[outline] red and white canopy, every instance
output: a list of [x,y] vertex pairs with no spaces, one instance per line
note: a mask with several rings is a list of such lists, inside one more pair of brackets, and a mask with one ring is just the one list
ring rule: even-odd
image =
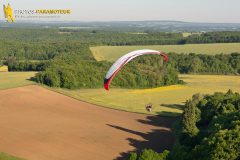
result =
[[137,50],[126,54],[119,58],[111,67],[107,73],[105,78],[104,81],[104,88],[107,90],[109,90],[109,86],[111,82],[114,77],[123,66],[135,58],[139,56],[146,55],[162,55],[165,61],[168,61],[168,58],[163,52],[154,50],[144,49],[142,50]]

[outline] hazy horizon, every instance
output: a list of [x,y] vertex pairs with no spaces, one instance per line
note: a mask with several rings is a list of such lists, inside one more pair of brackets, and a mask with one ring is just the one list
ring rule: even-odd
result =
[[[108,23],[115,22],[147,22],[173,22],[188,23],[192,23],[209,24],[240,24],[240,22],[200,22],[186,21],[170,20],[91,20],[93,21],[89,20],[57,20],[58,19],[54,20],[35,20],[37,19],[30,20],[26,19],[24,20],[20,19],[22,20],[17,20],[17,22],[28,23],[52,23],[56,22],[63,23],[93,23],[110,22]],[[3,19],[0,19],[0,21],[4,22],[7,20]]]
[[[159,0],[130,0],[132,1],[124,0],[119,1],[115,0],[101,0],[103,1],[95,0],[82,1],[70,0],[44,0],[40,1],[26,0],[19,1],[15,0],[4,0],[0,2],[1,5],[10,3],[13,9],[13,10],[18,9],[71,9],[72,13],[69,15],[61,16],[61,18],[51,19],[43,19],[43,21],[64,21],[87,22],[95,22],[118,21],[174,21],[208,23],[240,23],[240,12],[239,8],[240,4],[240,1],[236,0],[210,0],[212,1],[204,0],[200,1],[194,0],[171,0],[167,1]],[[0,19],[4,20],[2,8],[0,11]],[[37,21],[42,19],[32,19],[33,21]],[[32,20],[30,19],[18,19],[21,20]]]

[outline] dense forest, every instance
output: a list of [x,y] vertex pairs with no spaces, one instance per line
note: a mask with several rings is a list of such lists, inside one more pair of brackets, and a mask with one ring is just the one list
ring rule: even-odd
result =
[[72,42],[85,43],[95,45],[131,45],[164,44],[178,44],[178,41],[183,37],[181,33],[176,33],[154,32],[143,33],[131,32],[125,32],[97,30],[70,29],[34,29],[36,28],[29,29],[17,28],[19,29],[11,28],[0,28],[0,41],[16,42],[32,42],[36,43],[39,42],[54,43],[63,42],[67,42],[71,41]]
[[[210,32],[198,34],[193,34],[187,37],[183,37],[182,33],[154,32],[123,32],[99,30],[68,29],[60,29],[56,28],[46,29],[29,28],[25,29],[21,28],[0,28],[0,57],[2,60],[3,56],[14,55],[20,58],[33,59],[42,59],[51,58],[56,54],[60,52],[64,52],[65,49],[68,49],[69,43],[77,45],[79,44],[100,45],[111,45],[115,46],[128,45],[146,45],[185,44],[196,43],[194,44],[203,43],[223,43],[240,42],[240,32],[235,31],[214,32]],[[43,58],[41,54],[46,54]],[[39,57],[35,55],[40,53]]]
[[[47,64],[47,68],[42,72],[38,73],[35,80],[40,83],[55,87],[60,87],[72,89],[79,88],[98,88],[103,86],[103,80],[106,73],[110,67],[112,63],[106,61],[98,62],[94,60],[86,60],[79,54],[70,54],[68,55],[62,55],[57,57],[49,63]],[[131,62],[121,70],[113,80],[112,85],[113,86],[129,88],[141,88],[154,87],[174,84],[183,83],[178,78],[177,71],[164,63],[162,58],[154,66],[144,63]],[[85,47],[85,54],[87,49],[90,51],[89,48]]]
[[[20,42],[18,41],[14,42],[0,41],[0,58],[3,60],[7,59],[10,57],[14,57],[18,60],[47,60],[52,59],[57,55],[74,53],[78,53],[81,52],[81,54],[85,59],[90,57],[86,51],[85,55],[82,51],[82,46],[84,46],[84,44],[76,42],[60,42],[56,43],[52,42],[51,43],[43,42]],[[93,57],[90,59],[94,59]]]
[[[170,61],[163,64],[162,57],[154,55],[150,55],[137,58],[122,69],[113,81],[113,85],[116,86],[128,88],[141,88],[162,86],[166,85],[182,83],[177,76],[178,73],[186,74],[227,74],[240,75],[240,53],[234,53],[227,55],[221,54],[217,55],[191,54],[181,54],[169,53],[168,56]],[[73,53],[61,54],[49,61],[18,61],[12,57],[8,57],[4,63],[9,66],[9,71],[44,71],[37,74],[36,81],[50,86],[69,88],[91,88],[102,87],[102,80],[112,63],[104,61],[100,62],[95,61],[90,52],[88,45],[82,45],[77,47],[79,51],[78,54]]]
[[226,93],[215,93],[212,95],[206,95],[204,96],[199,94],[193,95],[192,99],[186,101],[183,114],[180,122],[175,127],[175,133],[177,138],[177,142],[175,146],[171,152],[165,151],[162,153],[157,153],[151,150],[144,150],[141,154],[133,153],[131,154],[129,159],[132,160],[176,160],[174,159],[183,160],[217,160],[221,159],[226,160],[236,160],[240,159],[240,151],[239,153],[240,145],[240,136],[239,132],[240,128],[240,93],[234,93],[230,90]]
[[226,31],[224,32],[210,32],[204,33],[200,35],[198,35],[194,34],[186,38],[186,43],[191,43],[189,44],[198,43],[225,43],[240,42],[240,32],[234,32]]
[[[195,53],[187,54],[180,54],[170,53],[169,52],[168,57],[172,60],[167,63],[167,65],[170,65],[176,69],[179,73],[186,74],[227,74],[233,74],[237,75],[240,74],[240,54],[238,53],[233,53],[228,55],[222,54],[215,55],[193,54]],[[11,57],[7,57],[9,58],[5,59],[5,64],[8,65],[10,71],[44,71],[46,67],[49,63],[49,61],[28,61],[30,60],[23,61],[19,61],[15,59],[17,58]],[[161,60],[161,57],[155,56],[144,56],[146,57],[141,57],[136,59],[135,62],[131,62],[134,63],[139,63],[151,65],[158,65]],[[80,59],[83,59],[81,54],[81,57],[77,57]],[[89,59],[91,59],[90,56]]]
[[3,60],[13,56],[18,60],[46,60],[53,59],[57,55],[62,54],[75,53],[80,52],[81,47],[84,43],[91,46],[98,45],[146,45],[169,44],[175,44],[198,43],[218,43],[223,42],[227,43],[234,42],[240,42],[240,32],[211,32],[199,34],[193,34],[187,37],[183,37],[182,33],[149,32],[148,33],[126,32],[118,32],[97,30],[65,29],[43,29],[29,28],[25,29],[21,28],[0,28],[0,60]]
[[[56,55],[81,52],[80,49],[83,44],[92,45],[129,45],[152,44],[177,44],[179,40],[183,35],[179,33],[155,33],[143,34],[123,32],[98,31],[78,30],[52,29],[26,29],[0,28],[0,60],[8,59],[6,58],[11,57],[16,57],[17,60],[44,60],[53,59]],[[83,52],[81,56],[84,56]]]
[[[211,55],[201,54],[196,54],[192,53],[188,54],[181,54],[169,53],[168,56],[171,61],[169,61],[169,65],[176,69],[179,73],[186,74],[226,74],[224,75],[230,74],[239,75],[240,73],[240,53],[224,54]],[[154,59],[151,60],[154,61]]]
[[[113,80],[113,86],[128,88],[140,88],[155,87],[167,85],[184,83],[178,79],[178,73],[187,74],[211,74],[240,75],[240,53],[234,53],[227,55],[221,54],[217,55],[191,54],[181,54],[169,53],[168,56],[170,60],[166,64],[163,60],[161,56],[150,55],[139,57],[125,66]],[[35,79],[36,81],[50,86],[67,88],[71,89],[80,88],[97,88],[102,87],[103,79],[107,71],[112,63],[104,61],[100,62],[95,61],[90,52],[88,45],[82,45],[77,47],[79,50],[77,54],[74,53],[62,54],[57,55],[54,59],[43,61],[19,61],[14,57],[8,57],[4,63],[9,66],[9,71],[43,71],[38,73]]]
[[[167,64],[176,69],[179,73],[186,74],[223,74],[228,75],[226,74],[236,75],[240,74],[240,54],[238,53],[213,55],[197,54],[192,53],[188,54],[184,54],[168,53],[168,56],[170,60]],[[44,71],[48,65],[49,61],[42,61],[17,60],[15,56],[5,57],[4,62],[8,66],[10,71]],[[136,59],[133,63],[135,64],[139,63],[151,66],[157,66],[162,58],[157,56],[145,56]],[[88,48],[88,45],[80,45],[76,47],[78,51],[78,55],[80,55],[77,59],[84,60],[90,60],[95,61],[91,54]],[[74,51],[70,52],[65,50],[68,55],[73,55]],[[101,62],[104,63],[106,62]]]

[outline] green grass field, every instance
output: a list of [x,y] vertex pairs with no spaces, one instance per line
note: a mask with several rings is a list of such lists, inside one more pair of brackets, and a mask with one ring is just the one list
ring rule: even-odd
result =
[[33,84],[35,83],[29,80],[28,79],[34,76],[36,72],[0,72],[0,89],[5,89],[18,87],[28,85]]
[[229,54],[233,52],[240,52],[240,43],[220,43],[216,44],[196,44],[176,45],[157,45],[137,46],[102,46],[92,47],[90,48],[95,59],[99,61],[103,60],[112,61],[116,60],[116,59],[125,54],[131,51],[141,49],[149,49],[158,50],[162,51],[166,53],[172,52],[179,53],[186,53],[207,54],[218,54],[222,53],[225,54]]
[[192,35],[201,35],[203,33],[199,32],[183,32],[182,35],[184,37],[188,37]]
[[20,158],[19,158],[12,156],[9,155],[5,153],[1,153],[0,151],[0,160],[25,160]]
[[[110,88],[110,91],[105,91],[103,88],[99,89],[87,89],[71,90],[58,88],[54,88],[46,87],[49,89],[83,101],[110,108],[133,112],[143,113],[147,113],[144,106],[148,103],[152,103],[154,108],[152,114],[157,114],[171,116],[177,115],[182,112],[181,107],[187,99],[189,99],[193,94],[197,93],[208,94],[219,91],[220,92],[226,92],[229,88],[236,92],[240,92],[240,76],[207,75],[180,75],[180,78],[188,84],[182,85],[176,85],[164,87],[155,88],[151,89],[128,89]],[[2,72],[0,75],[0,89],[12,88],[33,84],[35,83],[26,79],[34,76],[35,72]]]
[[55,88],[56,89],[50,88],[50,89],[77,99],[102,106],[126,111],[142,113],[147,113],[145,109],[145,105],[150,102],[153,104],[153,110],[152,114],[157,114],[171,116],[177,115],[182,112],[181,107],[187,99],[189,99],[193,94],[197,93],[201,93],[208,94],[219,91],[220,92],[227,92],[228,89],[231,89],[236,92],[240,92],[240,76],[231,76],[209,75],[180,75],[181,79],[188,83],[185,85],[178,85],[165,87],[161,87],[152,89],[123,89],[111,88],[108,92],[103,89],[91,89],[71,90]]

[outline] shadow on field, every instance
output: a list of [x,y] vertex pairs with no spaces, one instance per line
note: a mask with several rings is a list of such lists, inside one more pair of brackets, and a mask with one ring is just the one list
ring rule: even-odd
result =
[[37,81],[36,77],[29,77],[31,78],[27,78],[26,80],[34,82],[38,82]]
[[[179,117],[173,117],[153,116],[147,116],[146,120],[136,120],[140,123],[141,123],[158,127],[158,129],[155,129],[150,132],[146,133],[129,129],[122,126],[119,126],[108,124],[107,125],[116,129],[126,132],[137,135],[144,139],[143,141],[131,138],[126,138],[129,142],[129,144],[135,148],[134,152],[139,152],[145,148],[152,149],[157,152],[161,152],[166,149],[170,150],[172,147],[174,143],[174,138],[172,133],[170,129],[173,124],[178,118]],[[130,152],[122,152],[119,156],[114,159],[116,160],[127,160],[129,156]]]
[[176,109],[183,110],[184,105],[182,104],[183,105],[179,104],[160,104],[160,106],[171,108]]

